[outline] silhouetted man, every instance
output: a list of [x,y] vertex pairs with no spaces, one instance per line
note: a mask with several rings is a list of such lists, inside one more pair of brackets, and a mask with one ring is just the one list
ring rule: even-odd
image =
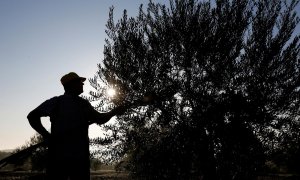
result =
[[[49,148],[48,149],[49,154],[47,170],[47,178],[53,180],[71,179],[86,180],[90,179],[89,141],[88,132],[89,125],[93,123],[103,124],[110,120],[115,115],[124,113],[126,107],[119,107],[107,113],[100,113],[93,108],[90,103],[79,96],[83,91],[84,82],[86,78],[78,76],[76,73],[72,72],[65,75],[61,78],[61,82],[64,87],[65,91],[64,95],[54,97],[44,102],[35,109],[29,113],[28,118],[30,125],[40,134],[41,134],[48,143]],[[51,123],[51,135],[43,126],[41,122],[41,117],[44,117],[49,115]]]

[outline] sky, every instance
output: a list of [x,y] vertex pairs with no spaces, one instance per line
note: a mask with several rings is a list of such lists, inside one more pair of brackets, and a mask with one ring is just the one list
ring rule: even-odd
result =
[[[35,132],[30,126],[26,117],[30,111],[46,100],[54,96],[60,95],[64,93],[63,87],[60,82],[60,78],[65,74],[69,72],[75,72],[79,75],[89,78],[93,77],[97,70],[97,65],[103,58],[103,49],[106,37],[105,30],[105,25],[108,19],[109,8],[114,5],[114,19],[119,20],[125,8],[128,12],[128,16],[136,16],[138,12],[139,6],[141,4],[147,5],[148,0],[131,0],[130,2],[125,0],[16,0],[0,0],[0,101],[0,150],[9,149],[13,149],[25,144],[33,136]],[[99,135],[99,128],[95,125],[90,126],[90,137],[94,137]],[[85,92],[89,91],[90,87],[88,82],[85,82],[84,88]],[[42,122],[49,128],[49,119],[45,118]]]
[[[106,36],[105,31],[105,25],[108,19],[109,7],[114,6],[115,20],[119,20],[125,8],[128,12],[129,17],[137,15],[140,4],[147,4],[149,0],[42,0],[0,0],[0,114],[0,150],[13,149],[25,144],[35,134],[26,117],[29,112],[46,100],[54,96],[60,95],[64,93],[63,87],[60,83],[60,78],[65,74],[69,72],[75,72],[81,76],[89,78],[93,77],[97,70],[97,65],[103,58],[103,49]],[[93,124],[90,128],[90,137],[95,137],[101,134],[99,127]],[[48,119],[42,119],[45,126],[49,128],[50,124]],[[89,91],[90,87],[87,81],[84,86],[85,93]],[[168,0],[154,0],[158,2],[168,3]],[[298,25],[296,34],[299,34],[300,30]]]

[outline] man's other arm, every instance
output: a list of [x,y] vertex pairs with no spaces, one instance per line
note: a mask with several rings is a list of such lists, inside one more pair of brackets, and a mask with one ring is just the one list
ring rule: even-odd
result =
[[41,113],[38,109],[35,109],[29,113],[27,117],[28,120],[32,128],[37,131],[40,135],[42,135],[44,139],[48,139],[50,136],[50,134],[45,128],[42,124],[41,121],[42,114]]

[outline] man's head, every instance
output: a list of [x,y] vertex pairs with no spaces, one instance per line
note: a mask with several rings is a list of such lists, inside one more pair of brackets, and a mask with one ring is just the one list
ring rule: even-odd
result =
[[78,95],[82,93],[83,91],[83,87],[84,83],[83,83],[86,79],[86,78],[78,76],[75,72],[70,72],[62,77],[61,80],[62,85],[63,85],[66,92]]

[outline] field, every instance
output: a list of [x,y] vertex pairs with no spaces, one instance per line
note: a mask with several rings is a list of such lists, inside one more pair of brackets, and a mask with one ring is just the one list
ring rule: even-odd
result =
[[[0,180],[44,180],[44,173],[38,172],[18,171],[0,171]],[[113,170],[100,170],[98,171],[92,171],[91,174],[91,180],[129,180],[128,174],[124,172],[117,172]],[[289,175],[285,174],[286,175],[270,175],[260,176],[255,179],[257,180],[300,180],[300,177],[298,176]]]
[[[0,171],[0,180],[44,180],[44,173],[38,172],[18,171]],[[91,180],[128,180],[128,174],[123,172],[117,172],[113,170],[101,170],[99,171],[92,171],[91,174]]]

